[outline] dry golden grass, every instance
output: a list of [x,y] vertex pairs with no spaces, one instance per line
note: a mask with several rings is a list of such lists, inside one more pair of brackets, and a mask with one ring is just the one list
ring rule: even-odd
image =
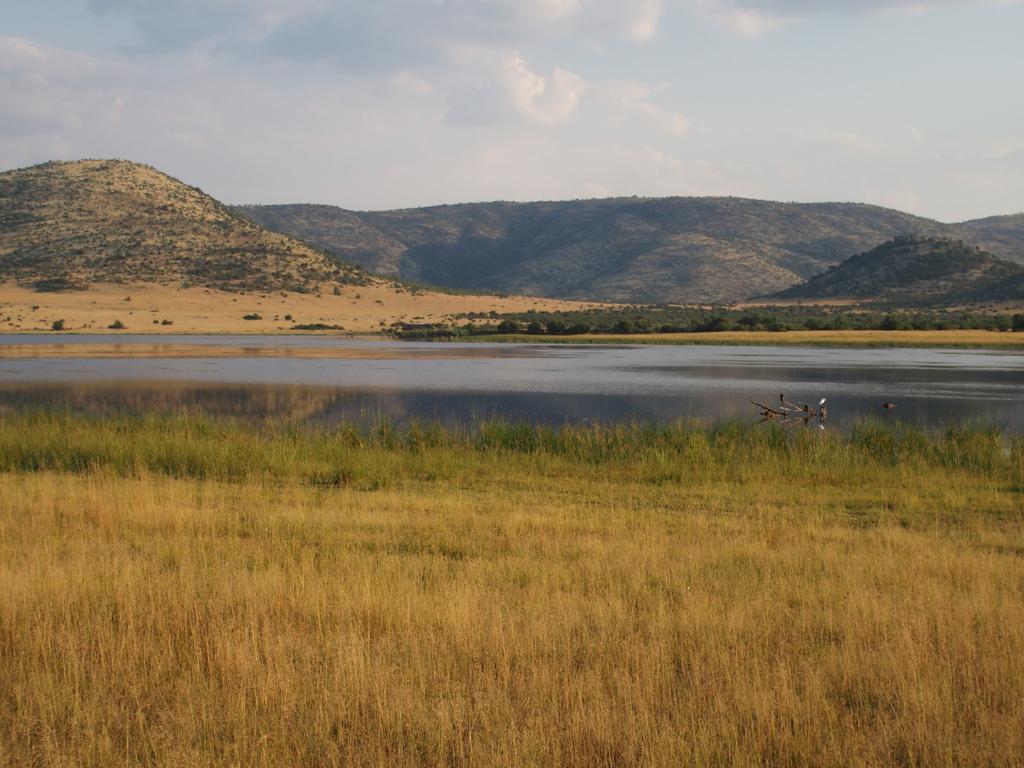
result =
[[[158,285],[95,285],[86,291],[62,293],[41,293],[9,283],[0,283],[0,332],[49,331],[54,320],[64,319],[66,331],[96,333],[285,333],[295,324],[341,325],[346,331],[358,333],[378,332],[396,322],[425,323],[450,322],[456,313],[495,311],[501,313],[572,310],[599,305],[576,302],[533,298],[460,295],[399,289],[387,284],[340,287],[341,294],[261,293],[240,294],[201,288],[183,289]],[[107,331],[117,319],[127,327],[121,331]],[[244,320],[246,314],[260,314],[260,320]],[[173,325],[162,325],[162,320],[170,320]]]
[[245,345],[147,342],[143,343],[41,343],[5,344],[0,347],[0,359],[14,359],[55,357],[85,359],[143,358],[150,359],[173,358],[260,357],[268,358],[353,359],[383,360],[390,359],[465,359],[469,357],[492,359],[495,353],[489,348],[460,348],[456,350],[424,344],[414,348],[394,344],[378,338],[378,343],[366,346],[339,346],[327,338],[318,346],[262,346]]
[[[140,435],[125,425],[110,428],[124,443],[79,447],[75,423],[13,455],[15,425],[1,431],[8,460],[42,467],[59,455],[81,471],[0,473],[0,738],[5,765],[308,766],[577,766],[1018,765],[1024,750],[1024,475],[1020,449],[986,448],[972,461],[921,445],[916,459],[829,441],[787,452],[748,438],[718,446],[699,434],[680,435],[681,453],[650,443],[625,458],[584,460],[550,451],[375,444],[330,447],[333,465],[347,467],[341,487],[311,481],[301,468],[319,454],[300,439],[267,438],[286,459],[244,460],[236,482],[173,478],[153,467],[196,474],[218,465],[174,464],[171,452],[197,456],[230,444],[259,456],[263,444],[203,427],[176,450],[162,442],[166,429]],[[126,474],[116,456],[148,456]]]

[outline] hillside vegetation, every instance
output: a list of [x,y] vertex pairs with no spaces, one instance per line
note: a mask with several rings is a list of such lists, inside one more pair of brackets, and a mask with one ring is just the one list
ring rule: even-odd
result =
[[855,299],[868,303],[914,306],[945,306],[974,304],[987,301],[1024,301],[1024,267],[996,257],[979,248],[945,238],[901,237],[853,257],[802,284],[777,294],[775,298],[820,301],[836,299]]
[[0,280],[12,280],[44,290],[77,290],[94,283],[156,283],[186,287],[197,286],[235,291],[270,290],[309,292],[325,283],[364,284],[372,280],[362,269],[343,264],[286,235],[271,232],[238,215],[208,195],[150,167],[125,161],[90,160],[73,162],[53,162],[0,174]]
[[983,243],[1001,257],[1024,262],[1024,215],[948,225],[877,206],[841,203],[793,204],[734,198],[619,198],[615,199],[525,203],[496,202],[377,212],[356,212],[323,205],[248,206],[235,209],[263,225],[300,238],[371,271],[429,284],[530,295],[644,303],[727,303],[777,291],[799,283],[852,255],[899,235],[956,236]]
[[[1024,263],[1024,215],[996,217],[951,226],[874,206],[854,204],[789,204],[731,198],[634,198],[532,203],[486,203],[367,213],[326,206],[261,206],[230,209],[208,195],[150,167],[125,161],[90,160],[50,163],[0,174],[0,280],[41,291],[74,291],[96,284],[156,284],[176,289],[202,288],[226,291],[314,293],[375,284],[402,291],[409,289],[369,274],[363,268],[395,278],[475,292],[641,303],[727,303],[790,288],[893,236],[958,237],[987,245],[995,258]],[[1017,295],[973,274],[968,299],[997,300]],[[940,286],[927,296],[962,298]],[[983,270],[1009,274],[1006,264]],[[998,295],[985,292],[989,284],[999,289]]]
[[966,222],[950,226],[948,236],[963,240],[984,249],[1001,258],[1024,264],[1024,213],[1011,215],[990,217]]

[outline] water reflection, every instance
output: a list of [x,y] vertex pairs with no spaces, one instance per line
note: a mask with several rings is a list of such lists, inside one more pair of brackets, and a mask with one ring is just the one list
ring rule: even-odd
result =
[[790,426],[798,424],[807,427],[814,423],[819,429],[824,430],[828,417],[827,399],[823,397],[813,409],[809,403],[796,404],[787,400],[784,394],[780,394],[778,405],[769,405],[756,401],[750,403],[759,409],[761,417],[756,423],[761,424],[769,422],[778,423],[784,426]]
[[[238,338],[170,338],[157,356],[116,359],[74,357],[0,357],[0,410],[64,407],[80,412],[198,412],[258,419],[283,418],[332,423],[342,421],[365,422],[383,418],[401,423],[416,420],[456,424],[487,417],[555,424],[565,423],[697,420],[757,420],[751,400],[775,408],[779,391],[794,405],[827,398],[827,424],[842,429],[861,417],[883,417],[928,427],[966,420],[1024,433],[1024,353],[988,351],[901,349],[823,349],[819,348],[419,344],[300,338],[245,339],[257,353],[247,353]],[[177,350],[193,343],[220,347],[217,355],[193,357]],[[881,406],[890,400],[899,406],[890,413]],[[290,347],[286,357],[276,353],[283,345]]]
[[[714,422],[726,420],[757,422],[757,412],[749,400],[705,394],[691,394],[685,397],[662,395],[459,392],[422,392],[397,389],[368,391],[306,386],[145,383],[132,384],[62,384],[38,386],[0,385],[0,413],[54,408],[88,414],[194,414],[230,417],[256,421],[280,419],[330,425],[342,423],[371,424],[383,420],[401,425],[417,422],[436,422],[455,427],[482,420],[499,419],[556,425],[565,424],[694,421]],[[936,402],[926,398],[903,399],[897,411],[887,412],[874,397],[847,397],[831,402],[823,421],[818,410],[793,412],[767,420],[791,426],[847,428],[856,420],[873,416],[923,426],[967,422],[998,426],[1016,432],[1024,432],[1024,408],[1004,408],[989,400]]]

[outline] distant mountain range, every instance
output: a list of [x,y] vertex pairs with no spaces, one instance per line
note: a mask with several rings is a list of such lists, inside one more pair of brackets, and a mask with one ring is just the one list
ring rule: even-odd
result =
[[728,303],[793,287],[852,256],[899,235],[957,238],[982,247],[998,257],[1024,265],[1024,213],[950,225],[877,206],[846,203],[793,204],[734,198],[674,198],[629,198],[527,203],[495,202],[376,212],[358,212],[325,205],[242,206],[234,209],[266,227],[301,239],[365,269],[405,280],[469,290],[634,303]]
[[312,247],[283,234],[270,231],[237,214],[208,195],[150,167],[126,161],[90,160],[73,162],[52,162],[0,174],[0,280],[12,280],[44,290],[75,290],[94,282],[160,283],[241,291],[312,291],[324,284],[361,284],[374,279],[358,267],[343,264]]
[[[1016,297],[1013,264],[1024,265],[1024,213],[949,225],[876,206],[843,203],[793,204],[731,198],[629,198],[529,203],[485,203],[378,212],[355,212],[329,206],[299,205],[227,207],[206,194],[148,166],[114,159],[51,163],[0,173],[0,280],[51,291],[76,290],[93,283],[147,283],[248,292],[288,291],[314,292],[334,285],[382,283],[404,290],[394,279],[469,291],[633,303],[728,303],[781,292],[788,298],[888,296],[890,301],[910,301],[893,291],[910,275],[914,293],[939,301],[978,302]],[[869,250],[895,237],[905,238],[876,251]],[[931,255],[928,267],[919,257],[926,249]],[[965,247],[940,238],[963,239]]]
[[850,299],[865,304],[916,307],[952,307],[1005,301],[1014,302],[1024,301],[1024,266],[998,258],[978,247],[944,238],[900,237],[866,252],[854,256],[801,284],[768,298],[825,302]]

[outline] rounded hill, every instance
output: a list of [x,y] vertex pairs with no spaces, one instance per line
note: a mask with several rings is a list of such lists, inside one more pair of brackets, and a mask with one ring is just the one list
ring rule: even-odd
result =
[[799,285],[777,294],[775,298],[820,301],[846,299],[913,306],[943,306],[1024,299],[1024,267],[996,257],[980,248],[947,238],[921,237],[898,237],[871,250],[854,256]]
[[72,162],[51,162],[0,174],[0,279],[48,290],[71,290],[95,283],[155,283],[236,291],[286,290],[304,292],[316,289],[321,283],[361,284],[373,279],[358,267],[342,264],[314,248],[287,235],[272,232],[240,216],[196,187],[189,186],[151,167],[122,160],[85,160]]

